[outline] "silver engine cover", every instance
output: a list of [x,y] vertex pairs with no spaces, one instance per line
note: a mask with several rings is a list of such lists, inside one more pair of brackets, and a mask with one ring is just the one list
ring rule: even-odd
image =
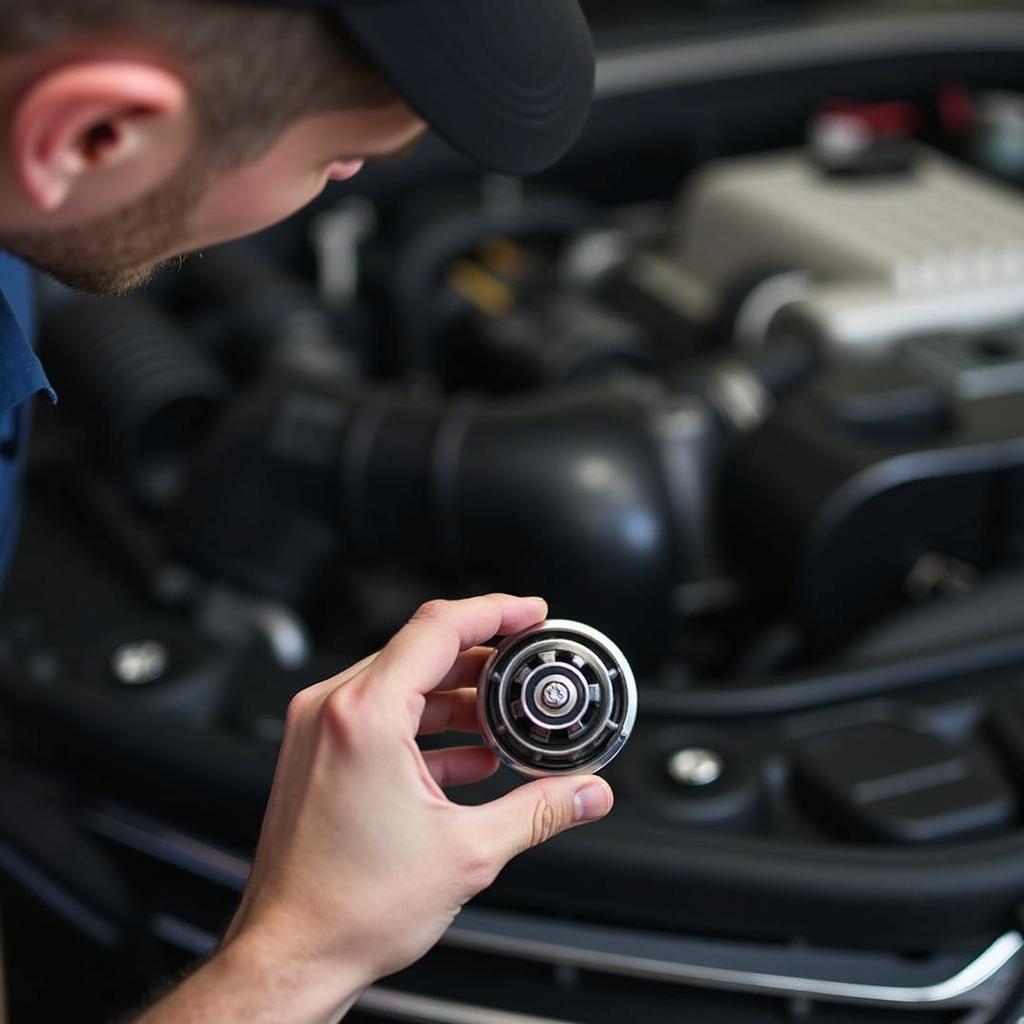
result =
[[754,348],[770,333],[772,322],[784,308],[810,325],[837,357],[868,357],[886,354],[895,342],[910,335],[947,330],[970,330],[1007,325],[1024,318],[1024,202],[1012,191],[921,145],[912,171],[871,177],[829,175],[802,150],[712,163],[693,178],[679,204],[673,258],[683,302],[694,321],[707,323],[720,314],[724,297],[741,279],[761,270],[774,272],[750,292],[736,319],[736,342]]

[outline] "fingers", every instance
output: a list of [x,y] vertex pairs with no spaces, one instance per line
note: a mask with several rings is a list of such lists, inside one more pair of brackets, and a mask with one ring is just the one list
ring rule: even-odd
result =
[[475,647],[460,653],[455,664],[442,681],[435,689],[439,691],[452,690],[467,687],[476,687],[480,679],[484,666],[494,652],[492,647]]
[[495,595],[452,602],[438,601],[425,604],[384,649],[374,666],[374,673],[379,673],[394,687],[404,693],[427,693],[437,688],[452,669],[460,652],[484,643],[497,635],[513,634],[543,620],[547,613],[546,603],[540,599]]
[[294,727],[303,727],[314,720],[326,698],[337,689],[356,678],[372,666],[380,653],[374,652],[354,665],[335,676],[322,681],[294,694],[288,709],[288,717]]
[[447,731],[453,731],[475,733],[479,732],[479,723],[477,713],[476,691],[472,689],[462,689],[428,695],[418,731],[418,735],[433,735]]
[[423,758],[432,776],[439,786],[446,787],[465,785],[481,781],[493,775],[498,766],[498,758],[486,747],[463,747],[425,752]]
[[512,858],[543,843],[570,828],[604,818],[612,808],[614,797],[610,787],[601,777],[574,777],[545,778],[526,785],[491,803],[468,810],[482,840],[493,844],[493,853],[499,870]]

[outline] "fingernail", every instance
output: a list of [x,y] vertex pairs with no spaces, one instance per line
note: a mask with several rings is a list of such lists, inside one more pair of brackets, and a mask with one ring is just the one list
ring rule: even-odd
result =
[[525,600],[540,604],[546,605],[546,599],[536,596],[534,596],[525,598]]
[[580,822],[597,820],[605,816],[610,808],[610,803],[607,788],[599,783],[591,783],[577,791],[574,795],[574,820]]

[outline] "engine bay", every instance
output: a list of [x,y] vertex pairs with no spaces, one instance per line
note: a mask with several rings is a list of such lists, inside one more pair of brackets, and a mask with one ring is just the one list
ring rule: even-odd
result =
[[[38,773],[37,789],[0,795],[0,836],[81,907],[64,915],[118,937],[202,954],[244,880],[290,696],[378,648],[424,600],[497,590],[546,596],[554,616],[587,623],[616,639],[636,671],[640,710],[630,743],[606,773],[619,798],[611,820],[516,862],[401,988],[363,1003],[368,1019],[456,1019],[395,1012],[399,991],[438,1001],[470,965],[475,1006],[561,1021],[610,1021],[628,997],[653,1021],[873,1020],[995,1022],[1022,985],[1024,688],[1024,104],[1019,46],[974,43],[951,13],[950,42],[895,63],[851,44],[845,61],[663,83],[655,43],[604,44],[605,92],[580,155],[538,183],[472,175],[438,146],[327,195],[310,214],[255,240],[210,251],[163,272],[139,297],[94,300],[44,288],[41,355],[61,403],[37,410],[22,538],[0,613],[0,695],[12,718],[8,757]],[[486,800],[516,782],[505,772],[458,798]],[[648,63],[648,86],[621,86],[628,56]],[[516,963],[516,992],[491,993],[488,978]],[[28,798],[53,811],[35,830],[17,811]],[[78,864],[54,856],[54,830],[84,851]]]

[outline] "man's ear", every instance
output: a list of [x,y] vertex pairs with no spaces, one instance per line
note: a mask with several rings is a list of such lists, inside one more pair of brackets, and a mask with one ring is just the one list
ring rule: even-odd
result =
[[81,217],[98,216],[124,206],[167,179],[177,169],[191,141],[191,121],[188,115],[188,93],[182,78],[171,71],[150,64],[128,61],[79,62],[53,71],[36,80],[17,100],[11,121],[10,150],[13,171],[27,201],[40,212],[65,211]]

